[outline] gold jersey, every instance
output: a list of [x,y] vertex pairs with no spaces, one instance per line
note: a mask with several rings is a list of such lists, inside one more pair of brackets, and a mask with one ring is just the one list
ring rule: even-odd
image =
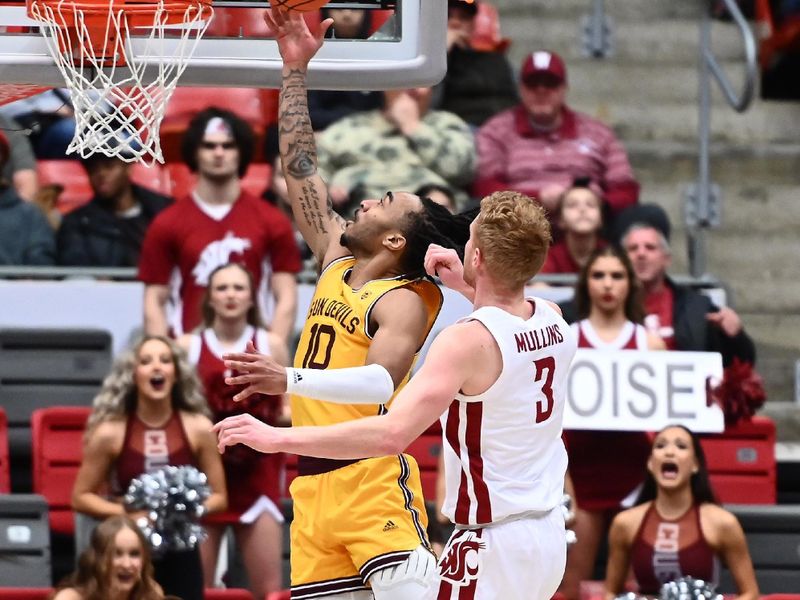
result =
[[[439,313],[443,299],[441,291],[434,283],[423,279],[413,280],[402,277],[371,280],[358,289],[353,289],[348,285],[347,280],[355,262],[353,257],[348,256],[333,261],[321,272],[294,358],[294,368],[332,369],[365,366],[372,337],[369,321],[372,309],[382,296],[393,289],[404,287],[414,290],[424,301],[428,312],[427,335]],[[297,395],[291,395],[292,426],[327,425],[384,413],[387,405],[330,403]],[[410,377],[410,370],[395,392],[395,396]]]

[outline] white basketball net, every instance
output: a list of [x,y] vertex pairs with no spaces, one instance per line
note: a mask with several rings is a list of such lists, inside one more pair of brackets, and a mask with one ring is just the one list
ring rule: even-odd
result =
[[[164,0],[154,0],[150,9],[154,13],[152,25],[134,30],[140,35],[133,41],[123,2],[108,1],[108,15],[102,52],[93,49],[87,24],[87,13],[97,14],[97,5],[83,5],[62,1],[53,8],[45,3],[33,2],[29,14],[42,24],[41,29],[49,50],[64,78],[70,92],[76,120],[76,133],[66,152],[77,153],[82,158],[99,153],[128,162],[142,162],[149,165],[157,161],[164,163],[158,132],[168,102],[200,39],[209,25],[213,11],[209,3],[198,0],[185,1],[182,24],[176,26],[174,5],[167,11]],[[69,34],[66,23],[74,23],[73,36]],[[164,43],[166,30],[172,35]],[[132,49],[132,42],[136,43],[136,55]],[[166,22],[169,14],[173,15],[171,22]]]

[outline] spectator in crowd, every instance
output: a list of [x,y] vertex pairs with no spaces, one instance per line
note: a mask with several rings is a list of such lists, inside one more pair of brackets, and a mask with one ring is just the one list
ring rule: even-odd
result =
[[[149,470],[170,465],[193,465],[206,474],[212,493],[203,503],[207,513],[222,511],[227,505],[223,467],[211,429],[210,414],[197,377],[182,352],[172,340],[158,336],[145,336],[132,350],[118,359],[94,400],[84,439],[83,458],[73,487],[72,506],[77,511],[98,519],[127,514],[122,499],[132,480]],[[182,551],[171,550],[154,560],[155,577],[166,593],[176,595],[185,600],[203,600],[203,576],[199,549]]]
[[476,129],[492,116],[517,104],[519,100],[513,69],[506,56],[508,41],[500,39],[496,10],[483,0],[468,3],[463,0],[448,0],[447,45],[447,72],[443,81],[434,90],[434,107],[454,113]]
[[602,200],[586,179],[579,179],[562,196],[557,206],[554,217],[557,225],[562,232],[561,239],[551,246],[544,264],[540,272],[545,274],[578,273],[589,257],[597,249],[604,246],[605,242],[601,236],[603,224],[603,205]]
[[434,183],[451,187],[461,202],[467,198],[463,188],[472,181],[475,159],[475,149],[473,137],[469,127],[462,119],[449,112],[430,110],[431,87],[385,91],[383,109],[354,114],[339,120],[320,135],[318,142],[319,166],[330,186],[330,193],[336,211],[348,217],[364,198],[382,198],[388,190],[413,190],[425,183]]
[[587,177],[598,185],[612,219],[624,208],[637,202],[639,186],[635,179],[625,151],[609,127],[586,115],[570,109],[566,104],[567,84],[566,66],[558,54],[548,51],[535,51],[526,58],[521,69],[520,104],[497,115],[483,125],[476,136],[479,160],[478,176],[473,189],[475,196],[483,196],[499,189],[514,189],[537,198],[548,211],[555,211],[559,198],[577,177]]
[[53,596],[53,600],[158,600],[165,599],[161,586],[154,580],[149,545],[137,525],[128,516],[119,515],[108,518],[98,525],[92,533],[90,546],[79,557],[77,570],[60,585]]
[[706,296],[683,286],[676,285],[666,274],[671,262],[671,251],[669,243],[670,223],[666,213],[658,205],[643,205],[628,210],[621,218],[617,228],[623,232],[621,243],[631,260],[637,276],[644,287],[645,325],[648,330],[659,335],[669,349],[688,351],[721,352],[724,367],[730,365],[735,357],[742,362],[755,363],[755,347],[751,339],[744,330],[741,319],[731,307],[718,307]]
[[[622,594],[631,568],[638,584],[638,595],[657,596],[662,585],[679,577],[691,577],[717,584],[720,557],[731,573],[737,589],[736,600],[756,600],[760,596],[744,533],[735,515],[718,505],[710,482],[703,450],[697,436],[683,426],[671,424],[656,435],[648,460],[644,486],[635,506],[618,514],[614,519],[609,534],[609,555],[605,583],[605,599],[612,600]],[[662,531],[669,531],[667,541]]]
[[[282,366],[288,366],[288,351],[282,339],[264,328],[259,315],[252,275],[239,263],[231,263],[217,268],[210,276],[202,304],[203,328],[180,339],[179,344],[188,354],[190,363],[196,365],[215,422],[236,414],[248,413],[272,425],[278,424],[283,412],[283,397],[258,394],[234,403],[233,396],[242,388],[226,385],[225,378],[230,372],[223,363],[222,355],[231,352],[245,352],[249,341],[263,353],[270,355]],[[206,587],[213,587],[220,542],[227,526],[232,525],[253,595],[259,599],[281,589],[282,562],[283,518],[280,507],[281,485],[284,478],[283,454],[264,454],[240,445],[226,451],[222,456],[228,490],[228,511],[211,517],[205,522],[208,538],[201,547]]]
[[[561,590],[569,600],[579,599],[580,580],[591,579],[598,548],[607,529],[610,517],[627,503],[628,507],[642,481],[645,463],[650,449],[649,438],[645,432],[569,430],[564,435],[569,458],[569,469],[576,500],[575,517],[573,528],[578,540],[570,550]],[[610,246],[593,252],[579,274],[575,292],[579,321],[571,325],[578,339],[578,347],[605,350],[659,350],[665,347],[660,338],[647,332],[641,324],[642,312],[640,289],[630,262],[623,250]]]
[[[379,109],[382,105],[382,93],[375,91],[363,91],[309,90],[308,95],[309,111],[314,131],[322,131],[336,121],[354,113]],[[330,17],[335,21],[325,34],[327,38],[366,40],[372,31],[372,11],[360,9],[338,9],[328,8],[321,11],[322,21]]]
[[[36,204],[23,200],[13,186],[6,184],[4,179],[0,178],[0,265],[53,265],[55,261],[55,241],[53,231],[45,215]],[[12,151],[7,137],[0,130],[0,168],[7,165]]]
[[452,189],[446,186],[435,184],[426,184],[416,190],[414,194],[420,197],[428,197],[436,203],[446,207],[452,213],[456,213],[456,199]]
[[58,259],[60,264],[74,266],[119,267],[136,267],[141,247],[148,226],[158,213],[171,203],[171,199],[131,182],[130,175],[131,165],[120,158],[94,154],[82,160],[94,194],[91,201],[65,215],[58,232]]
[[55,88],[12,102],[0,107],[0,113],[12,119],[29,132],[28,136],[34,153],[37,159],[60,159],[73,158],[66,155],[67,148],[74,137],[76,125],[69,90],[62,88]]
[[[192,330],[200,323],[200,303],[210,274],[216,267],[229,262],[242,262],[254,276],[263,314],[270,315],[269,328],[286,341],[293,332],[297,298],[296,274],[302,267],[290,220],[278,209],[242,190],[241,181],[253,156],[253,132],[246,122],[231,112],[216,108],[210,108],[198,113],[191,122],[182,142],[183,161],[198,175],[194,191],[159,214],[148,229],[143,243],[139,266],[139,279],[145,283],[144,302],[145,331],[152,334],[165,334],[170,330],[177,336]],[[179,298],[179,302],[171,306],[173,313],[168,321],[168,302]],[[172,275],[176,269],[179,274],[179,283]],[[274,310],[268,305],[274,297]]]
[[39,188],[38,176],[36,169],[36,161],[31,144],[22,127],[14,120],[0,114],[0,130],[5,136],[10,151],[6,154],[4,164],[0,173],[0,177],[11,184],[21,198],[27,201],[33,201]]

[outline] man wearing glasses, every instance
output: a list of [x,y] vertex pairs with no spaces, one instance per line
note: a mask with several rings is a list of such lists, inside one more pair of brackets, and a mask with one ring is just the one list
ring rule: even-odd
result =
[[148,229],[141,251],[138,278],[145,283],[144,302],[144,323],[147,334],[181,334],[192,330],[201,321],[200,306],[210,273],[217,267],[230,262],[242,263],[253,275],[262,311],[271,329],[287,341],[293,330],[297,298],[296,274],[302,267],[291,223],[286,215],[277,208],[242,190],[241,181],[253,157],[254,137],[250,126],[235,114],[216,108],[210,108],[199,113],[191,122],[182,141],[182,159],[196,175],[196,184],[191,193],[160,214]]

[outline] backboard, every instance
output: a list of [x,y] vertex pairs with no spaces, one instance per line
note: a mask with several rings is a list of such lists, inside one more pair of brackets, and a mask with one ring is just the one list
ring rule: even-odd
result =
[[[383,89],[432,85],[442,79],[446,69],[446,2],[442,0],[331,0],[327,8],[364,9],[380,27],[365,39],[328,39],[310,66],[308,80],[310,89]],[[221,0],[214,3],[214,16],[180,80],[179,85],[280,88],[281,62],[276,43],[267,36],[261,15],[268,2],[254,2],[247,0]],[[25,0],[0,1],[0,84],[29,84],[64,87],[64,79],[50,56],[36,22],[27,17]],[[148,66],[157,64],[159,56],[148,56],[144,40],[134,32],[129,41],[135,54]],[[163,55],[172,55],[171,44],[178,44],[178,36],[167,33],[164,42]],[[319,13],[308,13],[307,20],[312,26],[319,23]]]

